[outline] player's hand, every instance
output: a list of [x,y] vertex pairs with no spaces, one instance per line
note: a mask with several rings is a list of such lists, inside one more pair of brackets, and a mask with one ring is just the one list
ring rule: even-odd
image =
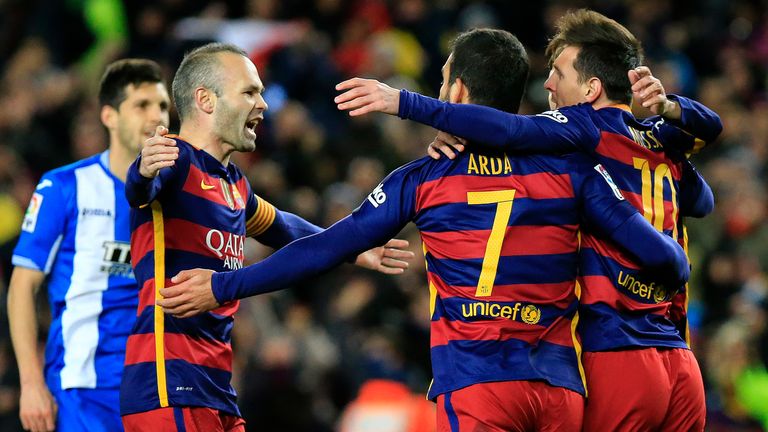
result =
[[45,383],[37,384],[22,384],[20,398],[20,419],[24,430],[35,432],[49,432],[54,431],[57,412],[57,405]]
[[455,153],[464,151],[466,143],[465,139],[457,137],[439,130],[437,135],[433,142],[429,144],[427,151],[429,156],[436,160],[442,157],[441,153],[448,157],[449,159],[453,159],[458,155]]
[[384,246],[371,249],[357,256],[355,264],[362,267],[380,272],[384,274],[396,275],[401,274],[409,267],[409,263],[403,260],[410,260],[414,258],[415,254],[411,251],[405,250],[409,245],[408,240],[394,239],[390,239]]
[[141,160],[139,166],[139,171],[142,176],[146,178],[154,178],[159,173],[160,169],[174,165],[179,153],[175,140],[165,137],[169,132],[167,128],[163,126],[157,126],[155,135],[146,140],[141,151]]
[[334,99],[339,110],[350,110],[349,116],[357,116],[377,111],[393,115],[398,115],[399,105],[400,91],[376,80],[371,79],[353,78],[336,85],[336,91],[345,91]]
[[631,85],[633,100],[642,107],[648,110],[653,114],[670,118],[680,118],[679,112],[680,108],[678,104],[668,99],[663,86],[659,79],[653,76],[649,68],[645,66],[642,66],[628,71],[628,75]]
[[172,315],[178,318],[186,318],[218,308],[220,306],[213,294],[211,282],[213,271],[205,269],[194,269],[181,271],[171,279],[175,285],[171,287],[161,289],[160,293],[163,299],[157,300],[156,304],[162,307],[164,312]]

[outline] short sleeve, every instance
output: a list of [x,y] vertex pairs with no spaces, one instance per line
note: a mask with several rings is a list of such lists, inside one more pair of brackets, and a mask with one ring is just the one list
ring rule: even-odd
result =
[[67,219],[70,215],[70,204],[73,200],[74,191],[72,185],[65,184],[67,178],[66,174],[56,175],[47,172],[40,180],[31,198],[22,223],[20,236],[12,258],[13,265],[41,271],[48,273],[66,229]]

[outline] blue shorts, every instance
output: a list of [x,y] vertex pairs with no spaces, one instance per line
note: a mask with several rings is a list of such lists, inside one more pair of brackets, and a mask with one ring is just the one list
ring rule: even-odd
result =
[[123,428],[119,410],[119,389],[68,389],[53,393],[58,405],[58,413],[56,421],[56,432],[80,432],[84,431],[95,432],[122,432]]

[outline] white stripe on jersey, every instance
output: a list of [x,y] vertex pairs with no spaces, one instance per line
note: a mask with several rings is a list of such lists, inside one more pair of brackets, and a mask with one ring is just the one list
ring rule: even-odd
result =
[[66,294],[66,305],[61,319],[64,354],[64,366],[61,371],[61,389],[74,388],[95,388],[97,383],[95,367],[95,356],[99,338],[98,320],[102,309],[102,294],[108,287],[108,273],[101,271],[99,265],[103,259],[105,241],[115,241],[114,220],[116,215],[114,183],[98,163],[75,170],[77,189],[77,221],[75,237],[75,251],[70,287]]

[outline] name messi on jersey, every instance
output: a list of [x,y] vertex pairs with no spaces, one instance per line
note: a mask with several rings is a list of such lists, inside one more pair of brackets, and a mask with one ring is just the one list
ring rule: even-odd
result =
[[482,175],[489,175],[510,174],[512,171],[511,164],[505,153],[503,157],[491,157],[483,155],[476,155],[470,152],[467,168],[467,174]]
[[223,259],[225,268],[232,270],[236,270],[243,267],[244,253],[244,236],[225,232],[215,229],[210,229],[206,235],[205,241],[207,246],[218,258]]
[[643,131],[629,127],[629,131],[633,141],[646,148],[650,150],[659,150],[664,148],[660,141],[656,138],[651,130]]

